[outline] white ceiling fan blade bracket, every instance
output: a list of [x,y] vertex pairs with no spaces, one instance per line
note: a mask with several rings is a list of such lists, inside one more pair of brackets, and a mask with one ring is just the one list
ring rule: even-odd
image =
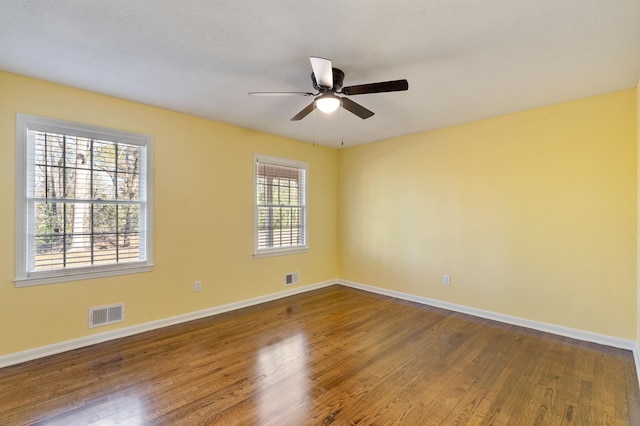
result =
[[324,58],[314,57],[310,57],[311,64],[316,80],[317,84],[321,87],[327,89],[333,89],[333,75],[332,64],[330,60]]

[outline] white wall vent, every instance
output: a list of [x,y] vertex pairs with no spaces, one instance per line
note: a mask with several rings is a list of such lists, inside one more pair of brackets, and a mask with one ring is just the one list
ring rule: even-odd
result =
[[290,285],[297,284],[301,281],[299,277],[300,273],[298,272],[292,272],[290,273],[285,274],[285,285]]
[[99,307],[94,307],[89,309],[89,328],[116,323],[124,321],[124,302],[119,304],[117,304]]

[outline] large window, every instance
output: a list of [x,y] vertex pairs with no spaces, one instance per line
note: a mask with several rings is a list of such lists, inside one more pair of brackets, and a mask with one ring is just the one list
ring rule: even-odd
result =
[[306,163],[298,161],[255,155],[255,205],[254,256],[264,256],[285,254],[307,250],[306,176],[308,167]]
[[63,281],[151,270],[151,164],[152,140],[150,136],[19,114],[17,120],[17,273],[16,282],[17,286]]

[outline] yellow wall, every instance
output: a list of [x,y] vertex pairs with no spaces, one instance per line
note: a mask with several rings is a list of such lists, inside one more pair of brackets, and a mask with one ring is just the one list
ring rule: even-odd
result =
[[[207,120],[11,74],[0,72],[0,273],[0,355],[191,312],[284,290],[284,273],[300,270],[301,286],[337,278],[337,151]],[[149,134],[154,136],[153,252],[155,267],[153,272],[133,275],[20,288],[14,287],[15,260],[15,120],[17,112]],[[253,152],[309,162],[309,253],[253,260]],[[126,323],[89,330],[87,324],[87,308],[119,302],[126,302]],[[193,293],[194,280],[202,280],[202,293]]]
[[[631,89],[342,150],[339,154],[339,219],[340,275],[343,279],[523,318],[635,341],[637,320],[636,271],[637,186],[636,179],[636,89]],[[451,274],[452,286],[442,285],[443,274]]]
[[[640,77],[639,75],[638,83],[636,87],[636,95],[637,99],[636,104],[636,123],[637,145],[638,164],[640,168]],[[638,278],[637,285],[637,331],[636,344],[640,349],[640,275],[636,277]],[[638,188],[638,229],[640,229],[640,170],[637,170]],[[638,239],[638,250],[637,254],[638,256],[637,265],[640,265],[640,239]],[[636,358],[637,360],[639,355],[636,350]],[[640,379],[640,371],[638,371],[639,375],[639,381]],[[638,364],[635,368],[639,368]]]
[[[639,341],[640,318],[637,314],[637,218],[636,147],[640,142],[636,127],[638,94],[632,89],[338,151],[24,77],[0,71],[0,355],[204,309],[284,290],[283,273],[300,271],[303,285],[339,278],[538,321]],[[154,271],[149,273],[22,288],[13,286],[15,263],[15,113],[20,112],[154,135]],[[254,152],[310,162],[310,251],[304,254],[258,259],[252,259],[252,161]],[[87,329],[87,307],[126,302],[127,322],[91,330]],[[193,293],[193,280],[203,280],[203,292]],[[453,275],[450,288],[441,284],[444,273]]]

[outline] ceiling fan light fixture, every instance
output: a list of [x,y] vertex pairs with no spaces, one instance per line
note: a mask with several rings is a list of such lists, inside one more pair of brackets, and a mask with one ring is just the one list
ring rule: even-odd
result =
[[[408,83],[406,79],[363,84],[353,86],[343,87],[344,72],[337,68],[333,68],[330,60],[318,57],[310,57],[312,69],[311,80],[316,93],[304,92],[249,92],[250,95],[281,96],[313,96],[315,99],[289,120],[292,121],[299,121],[311,113],[317,108],[327,114],[335,112],[340,107],[362,119],[372,117],[375,113],[349,98],[352,95],[402,91],[408,90]],[[335,95],[337,94],[344,95],[344,97]]]
[[331,113],[335,111],[339,108],[341,104],[341,100],[337,97],[330,93],[326,93],[317,98],[315,102],[316,107],[321,111],[325,113]]

